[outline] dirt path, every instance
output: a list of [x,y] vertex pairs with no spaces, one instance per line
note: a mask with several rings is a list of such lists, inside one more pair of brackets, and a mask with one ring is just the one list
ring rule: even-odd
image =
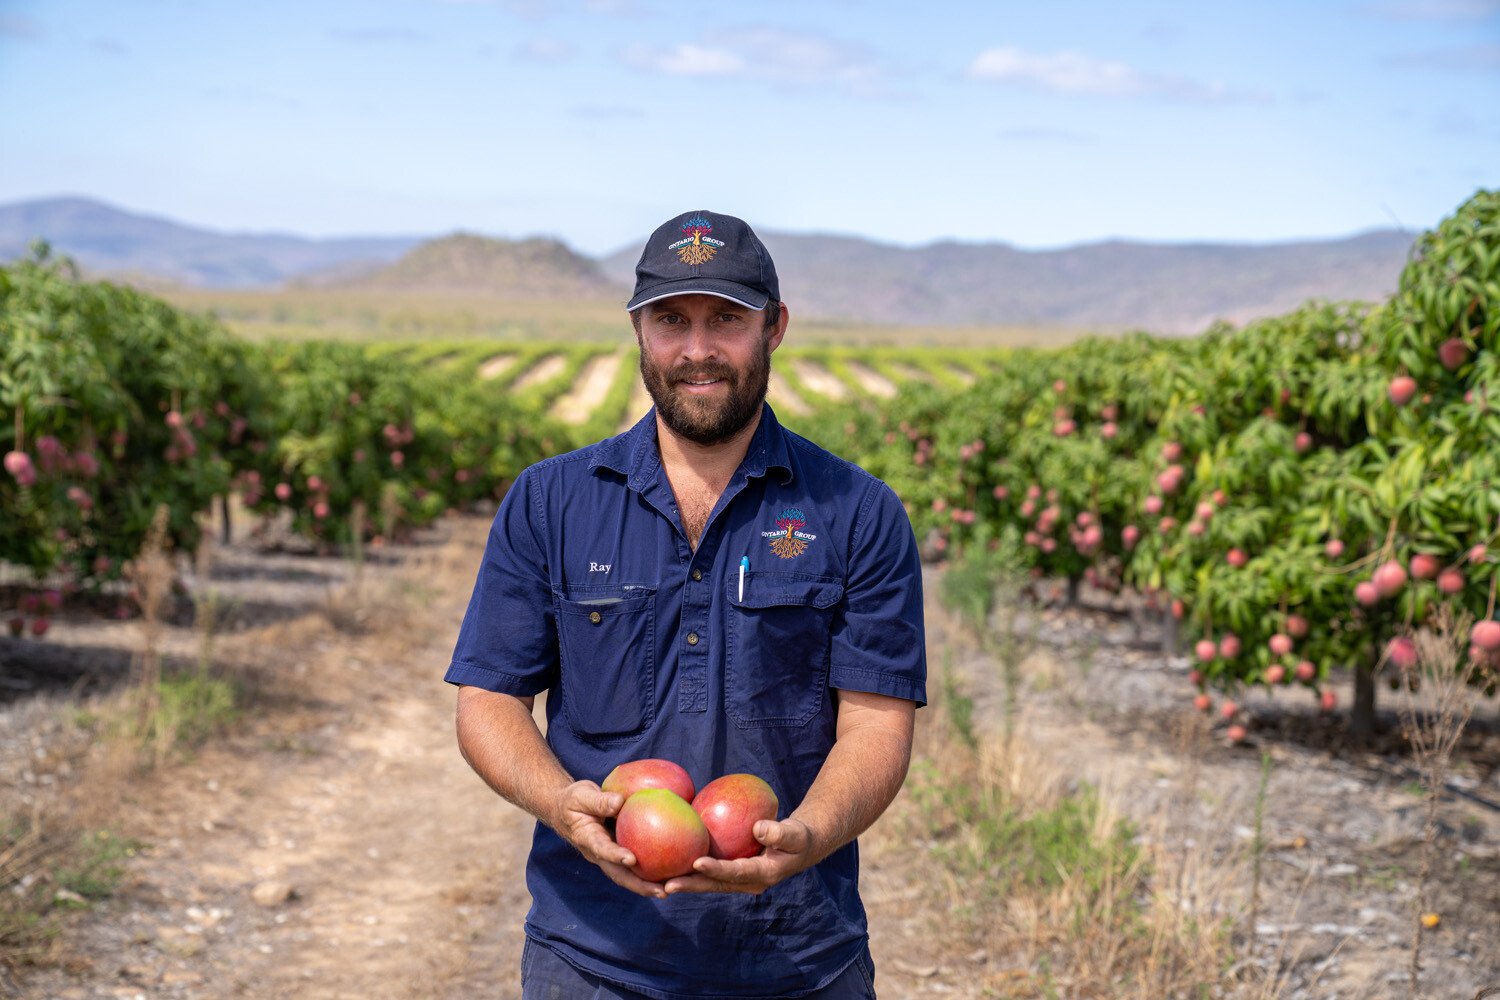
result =
[[861,362],[850,360],[845,363],[849,370],[859,382],[861,388],[866,394],[883,399],[895,398],[898,390],[896,385],[883,375]]
[[562,355],[553,354],[539,360],[514,380],[510,387],[510,392],[519,393],[548,381],[562,373],[568,363]]
[[[254,660],[262,688],[251,714],[234,734],[152,779],[129,784],[110,821],[111,830],[144,843],[114,897],[75,916],[58,966],[26,971],[17,995],[42,998],[515,998],[526,894],[522,871],[532,822],[489,792],[459,758],[452,733],[453,692],[440,682],[488,521],[466,518],[446,520],[437,535],[382,567],[351,597],[347,564],[236,551],[223,555],[215,577],[228,593],[259,594],[259,618],[221,641],[225,658]],[[1261,745],[1274,754],[1266,823],[1269,842],[1256,946],[1240,950],[1242,960],[1287,966],[1286,998],[1404,998],[1419,812],[1399,760],[1329,751],[1276,737],[1274,704],[1250,702],[1262,721],[1249,748],[1231,749],[1218,738],[1177,746],[1187,663],[1134,648],[1128,623],[1096,612],[1046,610],[1033,621],[1053,643],[1027,662],[1021,725],[1031,752],[1055,774],[1103,788],[1147,838],[1165,838],[1228,880],[1241,878]],[[995,990],[1005,957],[948,936],[949,913],[932,895],[932,865],[903,831],[914,804],[905,792],[891,815],[862,841],[863,885],[883,997],[1020,997]],[[1432,897],[1444,921],[1428,942],[1428,996],[1466,997],[1500,977],[1500,820],[1475,800],[1454,797],[1443,804],[1443,853]],[[928,576],[931,688],[950,660],[975,699],[981,727],[999,729],[1004,695],[995,662],[965,641],[937,602],[937,576]],[[0,713],[0,750],[11,740],[30,755],[29,730],[50,713],[39,704]],[[1482,764],[1461,769],[1462,785],[1481,801],[1500,801],[1500,771]],[[1246,883],[1218,887],[1225,905],[1240,905]],[[1480,748],[1500,746],[1493,727]],[[176,642],[190,653],[191,629]],[[277,594],[290,611],[273,614]]]
[[[1159,847],[1165,875],[1184,878],[1193,903],[1248,928],[1252,887],[1251,844],[1263,750],[1271,757],[1263,813],[1265,850],[1252,944],[1241,934],[1234,947],[1238,960],[1278,974],[1284,998],[1406,999],[1423,824],[1423,802],[1410,759],[1394,752],[1356,749],[1343,732],[1343,718],[1320,715],[1306,691],[1246,692],[1239,700],[1251,723],[1247,745],[1230,746],[1218,715],[1206,720],[1188,708],[1190,660],[1157,653],[1158,634],[1148,624],[1139,637],[1128,620],[1095,611],[1057,607],[1019,614],[1018,632],[1035,631],[1039,647],[1022,665],[1017,729],[1042,772],[1093,786],[1136,826],[1138,841]],[[1422,997],[1467,998],[1500,982],[1500,800],[1500,706],[1492,699],[1481,703],[1439,809],[1436,859],[1428,887],[1428,907],[1441,921],[1425,938]],[[1005,695],[998,663],[958,637],[954,618],[929,602],[929,648],[949,649],[982,728],[994,734],[1001,729]],[[1345,676],[1333,682],[1342,704],[1349,704],[1353,688]],[[1382,691],[1392,727],[1397,696]],[[1109,595],[1091,593],[1090,600],[1105,604]]]
[[790,364],[798,379],[809,391],[834,401],[845,401],[850,395],[847,386],[824,367],[813,362],[801,359],[793,359]]
[[564,423],[576,425],[585,422],[607,393],[617,374],[625,356],[623,352],[618,351],[590,359],[580,373],[574,387],[558,399],[552,410],[552,415]]
[[484,380],[493,380],[504,374],[514,366],[518,359],[516,355],[510,354],[499,354],[484,361],[478,371],[479,377]]
[[[289,699],[225,744],[213,747],[127,800],[116,828],[148,846],[132,863],[120,892],[76,927],[70,967],[36,972],[24,982],[24,996],[70,998],[284,997],[291,998],[516,996],[521,921],[527,901],[522,872],[531,823],[484,788],[457,753],[452,730],[452,692],[440,682],[464,596],[441,588],[409,623],[419,633],[411,643],[342,635],[316,620],[295,620],[278,634],[286,650],[305,659],[305,681]],[[458,552],[471,569],[485,525],[469,521],[454,526],[463,535]],[[278,885],[291,888],[290,898],[277,902]]]

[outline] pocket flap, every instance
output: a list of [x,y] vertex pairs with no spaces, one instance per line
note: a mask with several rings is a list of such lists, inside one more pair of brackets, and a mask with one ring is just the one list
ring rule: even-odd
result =
[[738,575],[729,581],[729,592],[731,603],[737,606],[754,609],[787,606],[809,606],[825,610],[842,601],[844,590],[842,583],[836,580],[765,571],[752,571],[745,574],[743,598],[739,596]]
[[621,588],[597,588],[587,589],[577,588],[569,592],[555,595],[559,612],[565,616],[599,614],[607,616],[634,613],[648,606],[654,598],[654,591],[646,588],[636,587]]

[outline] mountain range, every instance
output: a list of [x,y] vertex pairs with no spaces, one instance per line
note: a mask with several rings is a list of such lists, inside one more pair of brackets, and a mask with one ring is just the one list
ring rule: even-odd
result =
[[[1197,333],[1217,318],[1236,323],[1288,311],[1310,298],[1379,301],[1393,292],[1416,235],[1387,228],[1341,238],[1252,244],[1103,241],[1058,249],[1028,250],[997,242],[942,241],[911,248],[850,236],[764,232],[760,234],[777,264],[783,299],[801,319],[937,326],[1034,326],[1105,330],[1144,329],[1167,334]],[[290,234],[222,233],[130,212],[85,198],[61,198],[0,205],[0,261],[21,257],[35,238],[74,258],[86,274],[149,285],[247,289],[301,286],[563,300],[628,298],[639,244],[596,259],[579,253],[557,238],[498,239],[472,234],[314,239]]]

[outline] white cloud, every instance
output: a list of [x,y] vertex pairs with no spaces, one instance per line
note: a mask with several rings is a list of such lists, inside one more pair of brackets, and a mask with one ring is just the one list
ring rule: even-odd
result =
[[736,76],[764,81],[783,88],[825,84],[862,96],[880,96],[883,73],[874,57],[862,48],[828,38],[794,33],[767,26],[709,32],[700,43],[683,43],[663,52],[638,46],[625,53],[626,61],[638,68],[675,75],[704,76]]
[[682,43],[669,50],[659,51],[637,46],[626,51],[625,58],[628,63],[638,68],[675,75],[699,77],[714,76],[738,76],[746,71],[745,61],[733,51],[687,43]]
[[1076,52],[1065,52],[1049,55],[1032,54],[1013,47],[999,47],[982,52],[968,68],[970,78],[1036,86],[1042,89],[1065,93],[1123,96],[1144,92],[1147,88],[1144,78],[1126,64],[1095,59]]
[[1116,97],[1153,97],[1187,102],[1216,104],[1243,101],[1265,102],[1269,98],[1263,94],[1233,91],[1222,84],[1200,82],[1188,78],[1144,73],[1122,62],[1100,59],[1072,51],[1049,54],[1030,53],[1012,46],[1002,46],[981,52],[969,66],[967,74],[971,79],[1020,86],[1059,94]]

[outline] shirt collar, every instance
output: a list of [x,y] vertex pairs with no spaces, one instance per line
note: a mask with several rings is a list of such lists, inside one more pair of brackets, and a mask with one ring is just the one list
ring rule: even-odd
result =
[[[654,480],[660,464],[660,457],[656,442],[656,410],[654,406],[628,431],[601,443],[590,465],[591,469],[603,467],[628,477],[629,486],[638,492],[644,491]],[[793,474],[786,434],[768,403],[763,403],[761,418],[738,471],[746,477],[764,477],[772,470],[778,470],[783,486],[791,482]]]

